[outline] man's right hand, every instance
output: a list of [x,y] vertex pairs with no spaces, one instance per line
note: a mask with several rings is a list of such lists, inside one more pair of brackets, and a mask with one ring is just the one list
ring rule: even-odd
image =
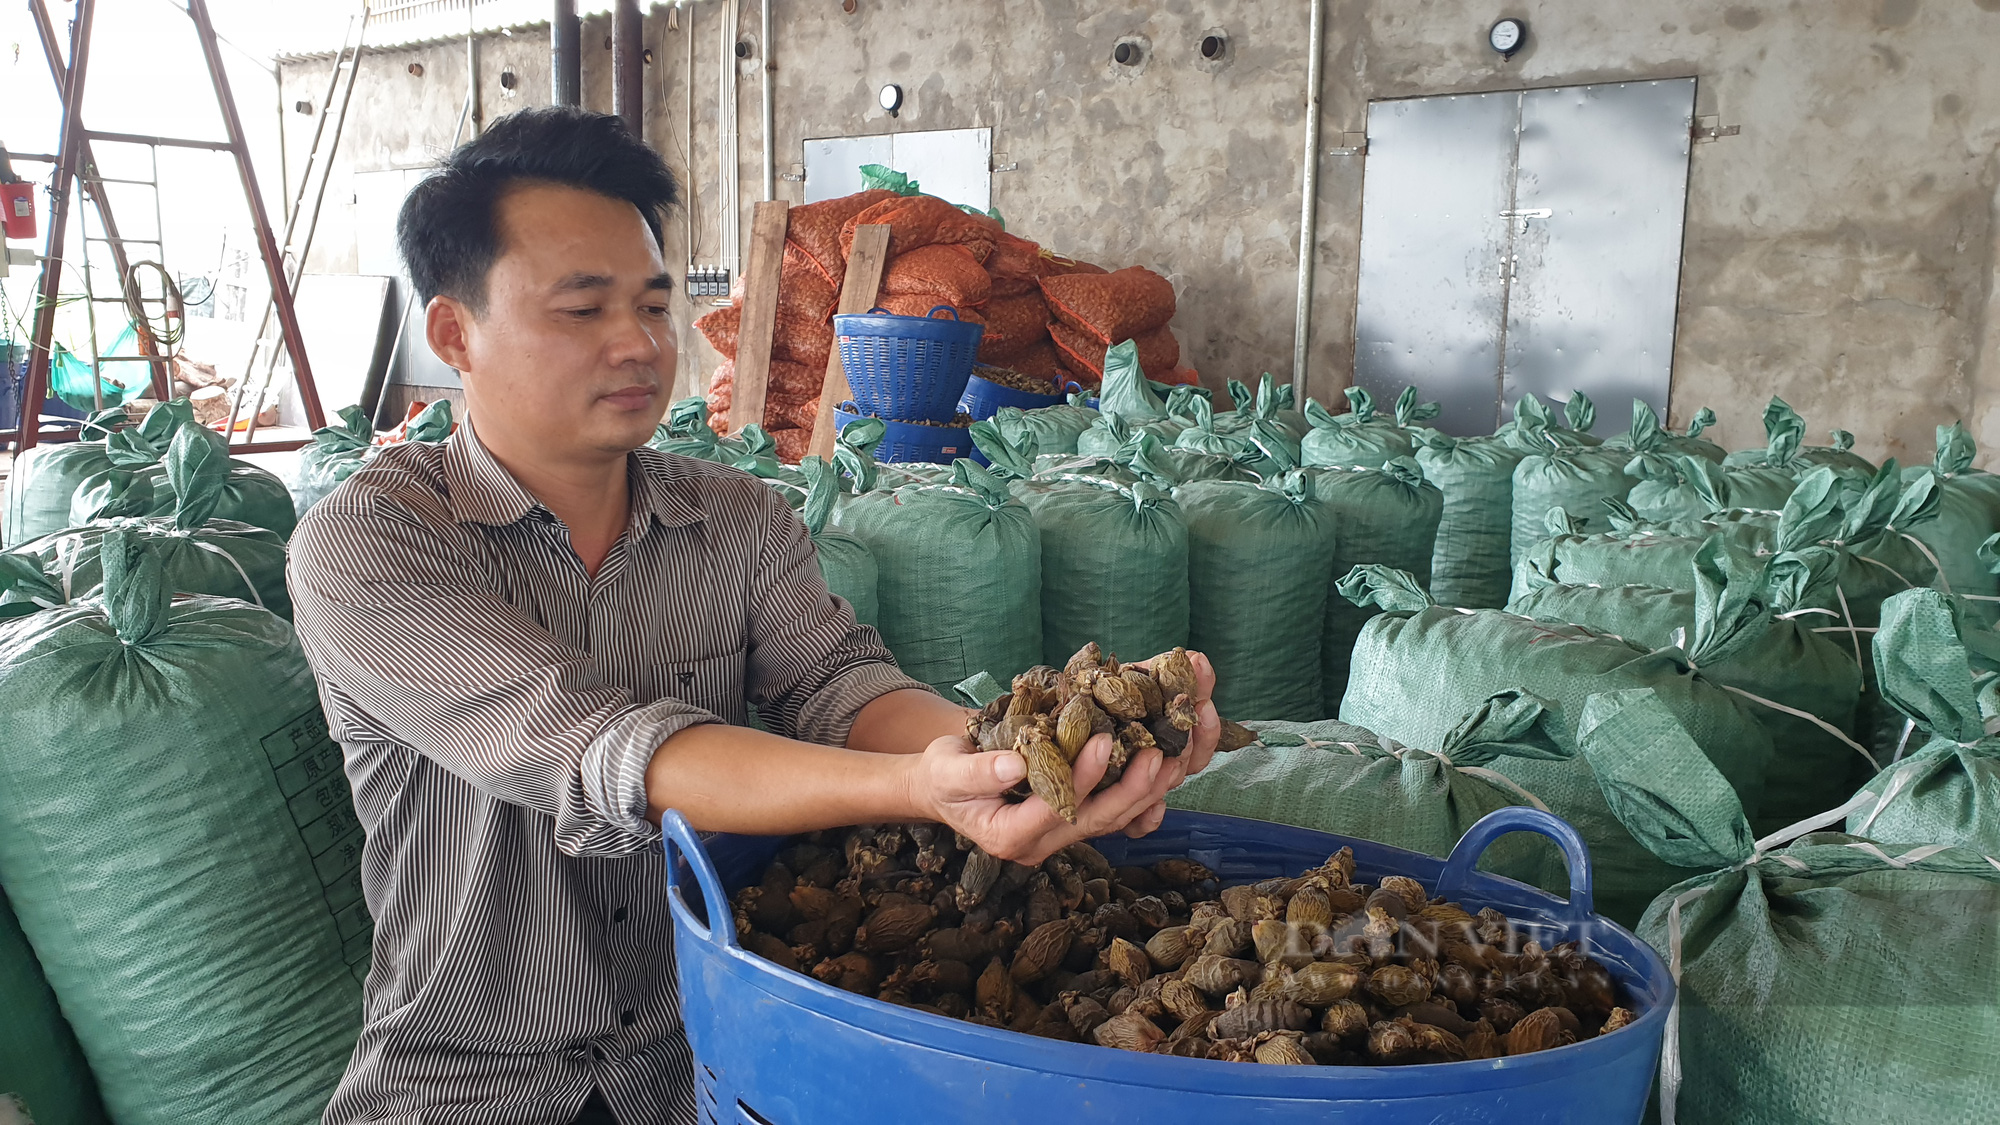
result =
[[[1025,762],[1019,754],[1008,752],[979,753],[963,736],[939,738],[930,743],[912,770],[912,802],[932,818],[954,828],[997,857],[1031,865],[1077,841],[1121,831],[1156,807],[1186,772],[1179,759],[1165,760],[1157,748],[1147,749],[1129,761],[1121,779],[1110,788],[1080,799],[1076,825],[1062,820],[1038,797],[1011,804],[1001,796],[1025,777]],[[1113,743],[1110,735],[1093,736],[1072,766],[1075,788],[1080,797],[1091,792],[1107,770]]]

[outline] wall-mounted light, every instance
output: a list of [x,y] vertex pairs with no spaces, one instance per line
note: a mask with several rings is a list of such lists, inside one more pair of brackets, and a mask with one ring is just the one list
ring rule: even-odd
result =
[[898,116],[900,108],[903,103],[903,90],[898,84],[886,84],[879,90],[879,105],[893,118]]

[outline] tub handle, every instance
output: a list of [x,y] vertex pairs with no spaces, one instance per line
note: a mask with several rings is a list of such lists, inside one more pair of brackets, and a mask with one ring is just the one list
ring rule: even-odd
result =
[[1535,832],[1554,840],[1565,856],[1570,889],[1568,922],[1578,925],[1588,923],[1594,915],[1591,866],[1588,847],[1572,825],[1548,812],[1527,806],[1501,808],[1481,819],[1464,834],[1447,859],[1438,880],[1436,894],[1447,899],[1458,899],[1471,880],[1481,855],[1500,836],[1519,831]]
[[[696,831],[678,810],[670,809],[663,814],[662,825],[670,896],[677,896],[682,901],[670,901],[670,908],[685,913],[687,926],[703,939],[730,949],[738,948],[732,912],[720,879]],[[694,874],[710,923],[705,928],[692,916],[692,912],[685,904],[686,895],[678,861],[683,857]],[[719,920],[727,923],[719,927],[714,924]]]

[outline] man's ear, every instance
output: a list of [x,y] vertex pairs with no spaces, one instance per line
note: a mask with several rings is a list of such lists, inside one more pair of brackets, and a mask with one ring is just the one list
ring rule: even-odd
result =
[[440,295],[432,298],[425,310],[427,341],[435,356],[447,365],[462,373],[469,369],[469,344],[468,333],[474,317],[470,310],[456,298]]

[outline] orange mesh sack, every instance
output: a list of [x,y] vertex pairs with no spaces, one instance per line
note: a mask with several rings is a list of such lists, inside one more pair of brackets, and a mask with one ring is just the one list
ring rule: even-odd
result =
[[892,227],[888,252],[890,261],[918,247],[945,244],[965,245],[976,262],[985,262],[1001,232],[1000,224],[989,218],[970,214],[942,200],[930,196],[894,197],[877,203],[849,219],[843,227],[840,238],[843,257],[851,250],[855,230],[859,225],[886,224]]
[[811,429],[816,420],[820,396],[816,389],[809,396],[796,391],[780,392],[774,387],[767,398],[763,419],[763,424],[767,430],[774,432],[789,428]]
[[978,353],[981,361],[1004,364],[1048,339],[1049,309],[1037,290],[1024,295],[1007,297],[995,296],[989,300],[983,310],[987,328]]
[[878,203],[898,198],[896,193],[885,190],[871,190],[852,195],[794,207],[788,211],[787,248],[795,246],[829,285],[837,287],[844,278],[847,249],[851,244],[851,235],[843,242],[842,230],[850,219]]
[[1034,269],[1037,277],[1042,278],[1075,274],[1103,275],[1111,272],[1103,267],[1090,263],[1054,254],[1046,249],[1041,249],[1034,263]]
[[694,325],[714,349],[727,360],[733,361],[737,353],[741,315],[740,307],[732,305],[718,308],[696,319]]
[[795,398],[805,396],[817,396],[824,381],[824,367],[814,369],[792,361],[772,360],[767,382],[768,393],[772,396],[785,395]]
[[1141,267],[1130,267],[1105,275],[1073,274],[1042,278],[1041,287],[1055,319],[1087,334],[1103,347],[1135,337],[1166,325],[1175,313],[1175,296],[1171,283],[1158,274]]
[[[1104,354],[1109,345],[1100,344],[1087,334],[1059,321],[1050,325],[1049,329],[1066,366],[1080,375],[1087,371],[1092,379],[1101,379]],[[1168,328],[1162,327],[1130,338],[1135,342],[1142,371],[1150,378],[1159,378],[1178,368],[1180,353],[1179,343]]]
[[790,465],[796,465],[807,455],[813,434],[810,428],[796,428],[776,431],[771,435],[775,444],[774,453],[780,462]]
[[984,305],[990,297],[992,280],[964,245],[936,244],[907,251],[891,260],[883,280],[883,293],[892,296],[921,296],[935,298],[934,302],[962,307]]
[[929,297],[905,295],[884,297],[877,306],[892,314],[906,316],[927,317],[933,308],[940,305],[952,307],[962,321],[984,325],[987,321],[979,311],[968,307],[954,306],[948,301],[940,301]]
[[710,428],[717,434],[726,433],[729,414],[733,401],[734,362],[724,362],[712,374],[705,397],[710,416],[709,421]]
[[984,267],[991,279],[992,297],[1018,296],[1031,293],[1039,295],[1037,264],[1041,251],[1037,244],[1002,231],[996,241],[993,252],[985,260]]

